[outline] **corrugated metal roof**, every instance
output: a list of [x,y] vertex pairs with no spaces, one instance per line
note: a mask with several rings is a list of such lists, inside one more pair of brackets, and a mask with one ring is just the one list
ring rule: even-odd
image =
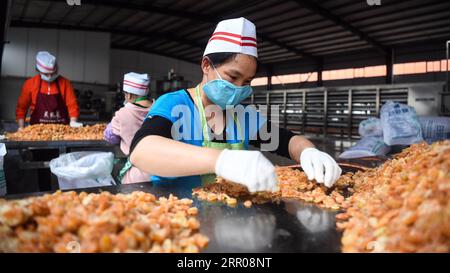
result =
[[255,1],[227,0],[158,0],[152,1],[136,0],[132,1],[118,0],[81,0],[81,6],[70,7],[64,0],[17,0],[13,2],[11,26],[73,29],[112,32],[111,47],[148,51],[197,63],[202,56],[203,50],[217,22],[223,19],[243,16],[253,21],[257,25],[258,35],[259,62],[273,64],[291,59],[307,58],[317,60],[325,58],[329,55],[355,52],[364,49],[386,52],[395,45],[421,42],[434,39],[441,40],[450,38],[450,1],[442,0],[381,0],[381,6],[369,6],[366,0],[297,0],[285,1],[277,0]]

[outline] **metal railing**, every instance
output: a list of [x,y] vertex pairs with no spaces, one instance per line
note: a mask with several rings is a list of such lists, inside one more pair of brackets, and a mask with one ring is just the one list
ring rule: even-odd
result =
[[378,116],[381,107],[386,101],[391,100],[407,104],[408,98],[409,85],[403,84],[395,85],[382,85],[362,86],[340,87],[281,90],[255,91],[254,94],[243,102],[243,104],[252,104],[258,106],[265,105],[269,107],[272,105],[278,105],[280,109],[279,115],[274,115],[270,118],[271,122],[276,123],[280,126],[301,134],[310,134],[323,137],[342,139],[355,139],[359,138],[358,131],[358,126],[361,121],[370,117]]

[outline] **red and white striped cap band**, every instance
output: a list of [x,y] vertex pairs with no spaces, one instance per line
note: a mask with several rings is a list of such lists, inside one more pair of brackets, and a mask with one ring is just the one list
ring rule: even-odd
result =
[[56,58],[48,52],[44,51],[42,51],[37,53],[36,58],[36,68],[42,73],[54,73],[56,70]]
[[124,75],[123,88],[124,91],[130,93],[142,96],[147,95],[149,90],[148,88],[149,82],[150,80],[147,74],[140,74],[132,72],[131,72]]
[[221,53],[225,52],[236,53],[241,53],[257,57],[257,49],[256,28],[254,24],[245,18],[241,17],[241,18],[230,19],[219,22],[207,45],[203,56],[213,53]]
[[257,47],[257,41],[255,38],[251,37],[247,37],[227,32],[215,32],[209,40],[208,43],[212,41],[213,40],[220,40],[236,44],[242,46],[248,46]]

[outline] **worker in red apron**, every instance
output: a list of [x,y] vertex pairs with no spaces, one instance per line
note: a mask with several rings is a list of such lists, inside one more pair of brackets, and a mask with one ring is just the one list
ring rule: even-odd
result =
[[30,111],[30,124],[69,124],[73,127],[82,127],[81,123],[77,122],[79,115],[79,110],[77,100],[72,86],[69,80],[63,77],[58,75],[57,70],[56,58],[48,52],[42,51],[36,55],[36,70],[40,73],[26,80],[17,104],[16,111],[16,118],[19,128],[24,128],[25,118],[28,111]]

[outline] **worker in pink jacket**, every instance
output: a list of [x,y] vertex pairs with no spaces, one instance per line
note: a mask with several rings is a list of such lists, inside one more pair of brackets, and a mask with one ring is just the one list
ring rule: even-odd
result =
[[[140,74],[131,72],[124,75],[123,88],[125,99],[124,106],[116,112],[111,122],[109,123],[104,132],[104,137],[107,142],[114,144],[120,144],[120,148],[123,153],[128,156],[131,142],[137,130],[141,127],[142,123],[149,111],[152,104],[148,97],[149,88],[148,88],[150,80],[147,74]],[[142,172],[128,161],[120,172],[119,177],[123,184],[142,182],[150,181],[150,174]]]

